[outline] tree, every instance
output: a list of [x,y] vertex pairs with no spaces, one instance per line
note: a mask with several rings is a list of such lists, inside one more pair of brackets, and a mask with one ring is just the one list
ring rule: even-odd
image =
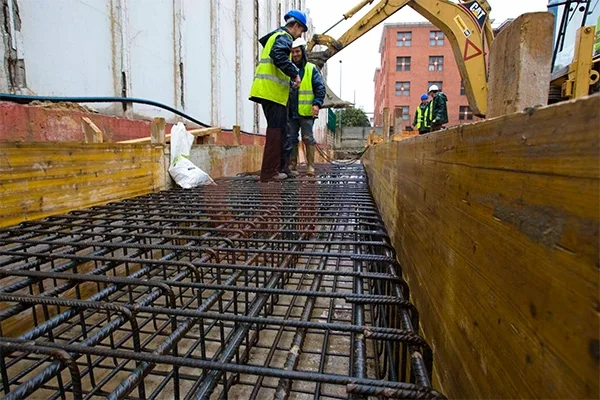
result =
[[347,108],[342,111],[338,113],[338,118],[341,118],[341,124],[345,127],[370,127],[371,125],[368,117],[363,110],[356,108]]

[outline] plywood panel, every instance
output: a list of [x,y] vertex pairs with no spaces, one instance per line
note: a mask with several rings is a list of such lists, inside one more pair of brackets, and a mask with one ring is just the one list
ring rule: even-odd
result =
[[423,333],[433,346],[435,359],[434,379],[438,387],[450,398],[599,398],[599,303],[600,137],[600,96],[536,110],[530,114],[516,114],[393,143],[383,143],[369,149],[365,160],[373,194],[380,208],[412,291],[413,299],[421,313]]
[[0,147],[0,227],[12,225],[25,220],[30,220],[113,201],[145,194],[165,187],[164,148],[159,145],[55,143],[3,143]]

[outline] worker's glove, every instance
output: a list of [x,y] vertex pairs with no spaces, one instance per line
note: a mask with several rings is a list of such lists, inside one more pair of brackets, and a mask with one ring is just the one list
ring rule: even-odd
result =
[[434,123],[439,123],[440,119],[438,116],[437,118],[436,118],[431,122]]
[[313,105],[312,107],[312,111],[313,117],[317,118],[320,110],[320,107],[317,105]]

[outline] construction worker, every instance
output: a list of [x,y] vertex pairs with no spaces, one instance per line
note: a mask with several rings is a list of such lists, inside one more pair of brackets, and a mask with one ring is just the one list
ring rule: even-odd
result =
[[431,132],[430,126],[431,122],[431,112],[432,110],[430,106],[429,96],[426,94],[421,95],[421,102],[417,110],[415,115],[415,119],[413,125],[418,131],[420,135],[425,134]]
[[326,87],[322,75],[316,66],[308,61],[306,50],[306,42],[302,37],[294,41],[292,48],[292,61],[299,68],[301,81],[299,88],[291,88],[290,92],[288,140],[292,146],[290,164],[290,171],[293,176],[298,176],[297,166],[299,141],[298,136],[300,130],[304,144],[307,162],[307,176],[315,176],[314,162],[316,142],[313,133],[314,121],[317,117],[325,99]]
[[308,30],[306,14],[298,10],[291,10],[284,17],[286,25],[262,37],[259,41],[263,48],[250,93],[250,100],[261,104],[267,121],[266,139],[260,177],[261,181],[282,180],[287,178],[288,167],[291,150],[291,146],[287,144],[287,106],[290,89],[290,78],[293,87],[299,87],[301,80],[298,69],[291,60],[292,42]]
[[428,92],[432,99],[430,103],[431,111],[430,110],[431,120],[431,132],[436,131],[442,129],[444,124],[448,123],[447,101],[448,101],[447,97],[444,93],[440,91],[438,85],[431,85]]

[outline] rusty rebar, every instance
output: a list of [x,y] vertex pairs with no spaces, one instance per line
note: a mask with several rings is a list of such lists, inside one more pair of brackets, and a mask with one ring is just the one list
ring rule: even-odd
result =
[[419,317],[374,201],[362,166],[320,166],[318,178],[264,184],[249,176],[218,180],[218,185],[188,190],[174,189],[43,219],[0,230],[0,378],[2,391],[9,399],[33,396],[51,399],[104,397],[113,398],[286,398],[292,394],[334,398],[367,397],[443,398],[431,387],[432,350],[418,332]]

